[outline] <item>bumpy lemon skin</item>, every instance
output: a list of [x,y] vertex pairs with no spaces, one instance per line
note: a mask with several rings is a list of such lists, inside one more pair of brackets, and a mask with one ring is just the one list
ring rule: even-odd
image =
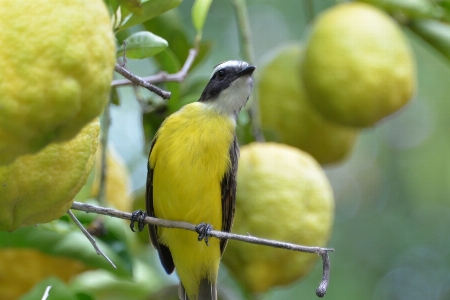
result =
[[0,146],[0,164],[6,164],[23,154],[35,153],[51,142],[59,142],[71,139],[88,123],[101,113],[108,99],[115,61],[115,42],[107,9],[102,0],[62,0],[58,1],[36,0],[27,2],[12,0],[3,0],[0,9],[0,70]]
[[300,74],[299,67],[303,51],[301,44],[290,44],[279,47],[272,53],[266,64],[262,66],[259,75],[257,88],[262,127],[266,134],[266,140],[285,143],[303,150],[309,153],[321,164],[327,164],[336,163],[344,159],[352,150],[359,132],[357,128],[345,126],[331,122],[325,118],[312,107],[307,97]]
[[[237,192],[236,209],[233,232],[240,234],[256,236],[271,239],[305,245],[316,246],[325,246],[328,241],[331,232],[334,215],[334,200],[332,190],[327,178],[320,166],[310,155],[296,148],[281,144],[271,143],[260,144],[253,143],[242,147],[237,178]],[[235,278],[251,293],[262,293],[275,286],[286,285],[304,276],[309,272],[317,258],[317,255],[301,253],[230,240],[223,258],[223,262]]]
[[352,2],[334,6],[319,16],[311,31],[306,47],[301,70],[308,97],[319,112],[332,121],[351,126],[362,127],[372,126],[380,120],[396,111],[409,102],[415,92],[416,82],[416,69],[414,56],[410,45],[397,24],[386,13],[368,4]]
[[14,163],[0,167],[0,230],[12,231],[20,227],[49,222],[59,218],[71,207],[74,197],[85,183],[94,163],[95,155],[98,145],[98,136],[101,128],[97,119],[90,123],[73,139],[64,143],[50,144],[37,154],[20,156]]

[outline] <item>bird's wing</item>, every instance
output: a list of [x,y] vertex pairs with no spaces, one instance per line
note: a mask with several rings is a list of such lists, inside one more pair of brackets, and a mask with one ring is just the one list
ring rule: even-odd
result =
[[[157,226],[149,224],[149,232],[151,241],[154,247],[157,249],[160,260],[163,267],[168,274],[172,273],[175,267],[171,253],[168,247],[158,242],[158,230]],[[157,140],[156,141],[156,137],[152,142],[149,156],[149,160],[147,166],[148,171],[147,175],[146,188],[146,210],[148,216],[155,217],[154,209],[153,204],[153,170],[150,165],[150,155]]]
[[[236,191],[236,179],[238,163],[239,152],[239,148],[238,141],[235,135],[229,150],[230,161],[230,165],[228,169],[221,182],[222,208],[222,226],[221,230],[226,232],[230,232],[232,227],[235,209]],[[220,246],[221,254],[223,254],[227,244],[228,239],[221,239]]]

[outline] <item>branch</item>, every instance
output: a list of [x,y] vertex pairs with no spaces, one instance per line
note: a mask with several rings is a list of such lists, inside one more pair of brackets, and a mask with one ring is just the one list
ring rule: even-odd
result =
[[[168,74],[165,72],[160,72],[154,75],[141,78],[145,82],[152,84],[164,82],[180,82],[184,81],[186,77],[188,72],[192,65],[198,53],[197,49],[190,49],[188,56],[183,66],[179,72],[172,74]],[[111,85],[112,87],[127,86],[135,84],[129,80],[125,79],[120,79],[118,80],[113,80]]]
[[[316,293],[317,296],[322,297],[325,295],[329,280],[330,264],[328,253],[330,251],[334,251],[334,249],[330,248],[313,247],[305,246],[254,237],[241,235],[221,231],[211,230],[210,236],[222,239],[231,239],[256,244],[302,252],[311,253],[315,253],[322,256],[323,264],[323,274],[322,279]],[[131,220],[132,213],[124,212],[109,208],[106,208],[78,202],[74,201],[71,208],[89,213],[95,213],[128,220]],[[162,227],[171,228],[179,228],[196,232],[196,225],[186,222],[165,220],[147,216],[145,219],[145,223]]]
[[115,67],[115,71],[120,74],[126,78],[131,82],[130,84],[138,85],[143,87],[155,93],[164,99],[168,99],[171,97],[171,93],[163,90],[147,82],[141,78],[133,74],[129,71],[127,70],[119,64],[116,63]]
[[109,258],[98,246],[95,240],[83,226],[73,213],[69,210],[68,209],[67,213],[75,223],[81,230],[83,233],[91,243],[94,248],[95,249],[97,254],[102,256],[115,268],[117,268],[114,264]]
[[[251,36],[251,30],[249,20],[248,10],[247,9],[246,0],[234,0],[232,1],[237,21],[238,28],[240,39],[240,43],[244,58],[249,64],[254,64],[254,49]],[[259,142],[264,142],[265,138],[262,131],[258,105],[259,100],[257,93],[254,92],[252,96],[252,101],[248,111],[251,122],[252,132],[255,140]]]
[[42,296],[41,300],[47,300],[47,299],[49,296],[50,288],[51,290],[52,286],[47,286],[44,293],[43,298]]

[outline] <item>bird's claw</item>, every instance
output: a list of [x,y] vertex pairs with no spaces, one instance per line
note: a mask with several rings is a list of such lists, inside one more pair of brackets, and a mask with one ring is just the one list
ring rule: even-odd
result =
[[195,227],[195,229],[198,234],[198,241],[200,241],[204,239],[207,246],[209,246],[209,237],[211,236],[211,232],[213,228],[211,224],[205,223],[201,222],[203,223],[201,223]]
[[142,231],[146,224],[145,221],[146,216],[147,218],[147,213],[142,211],[143,210],[137,210],[133,212],[130,221],[130,227],[133,232],[136,232],[134,228],[134,223],[137,222],[138,224],[138,230],[141,231]]

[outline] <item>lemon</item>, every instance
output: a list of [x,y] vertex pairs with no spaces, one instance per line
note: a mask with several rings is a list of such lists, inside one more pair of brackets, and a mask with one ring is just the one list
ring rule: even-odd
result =
[[20,156],[14,163],[0,167],[0,230],[6,230],[11,231],[20,227],[48,222],[56,219],[63,215],[71,206],[74,197],[85,183],[93,165],[98,142],[98,136],[100,128],[97,118],[89,124],[73,139],[65,143],[51,144],[37,154]]
[[307,44],[301,69],[305,88],[309,99],[319,112],[331,120],[346,125],[361,127],[370,126],[404,106],[414,94],[416,82],[416,66],[411,47],[398,26],[386,13],[370,5],[363,3],[347,3],[335,6],[321,14],[313,27]]
[[321,164],[335,163],[344,158],[353,148],[359,130],[330,122],[314,109],[306,98],[298,67],[301,59],[302,49],[301,44],[290,44],[276,49],[271,55],[267,63],[263,66],[258,79],[258,92],[262,126],[268,140],[285,143],[303,150],[311,154]]
[[0,248],[0,299],[17,299],[33,287],[37,283],[46,278],[51,276],[55,276],[66,282],[72,277],[88,269],[83,263],[69,258],[52,256],[48,255],[34,249],[18,248]]
[[[131,184],[127,168],[121,157],[115,152],[113,148],[108,148],[106,152],[106,163],[105,186],[105,200],[111,205],[119,210],[128,212],[132,210],[133,202],[130,194]],[[97,197],[99,192],[101,168],[101,151],[97,151],[95,166],[95,175],[93,183],[92,182],[90,197]]]
[[[237,191],[236,210],[233,229],[235,233],[254,236],[305,245],[316,246],[324,246],[328,241],[332,227],[334,212],[334,200],[331,188],[326,176],[318,163],[308,154],[296,148],[281,144],[271,143],[260,144],[254,143],[242,147],[237,177]],[[304,276],[309,272],[318,256],[264,246],[245,243],[231,240],[224,255],[223,260],[229,270],[249,292],[256,293],[264,292],[275,286],[288,284]]]
[[107,101],[115,62],[115,43],[108,13],[102,0],[64,0],[56,1],[38,0],[27,2],[12,0],[6,0],[1,2],[0,17],[0,102],[0,164],[8,164],[20,155],[35,153],[51,142],[59,142],[71,139],[88,123],[101,113]]

